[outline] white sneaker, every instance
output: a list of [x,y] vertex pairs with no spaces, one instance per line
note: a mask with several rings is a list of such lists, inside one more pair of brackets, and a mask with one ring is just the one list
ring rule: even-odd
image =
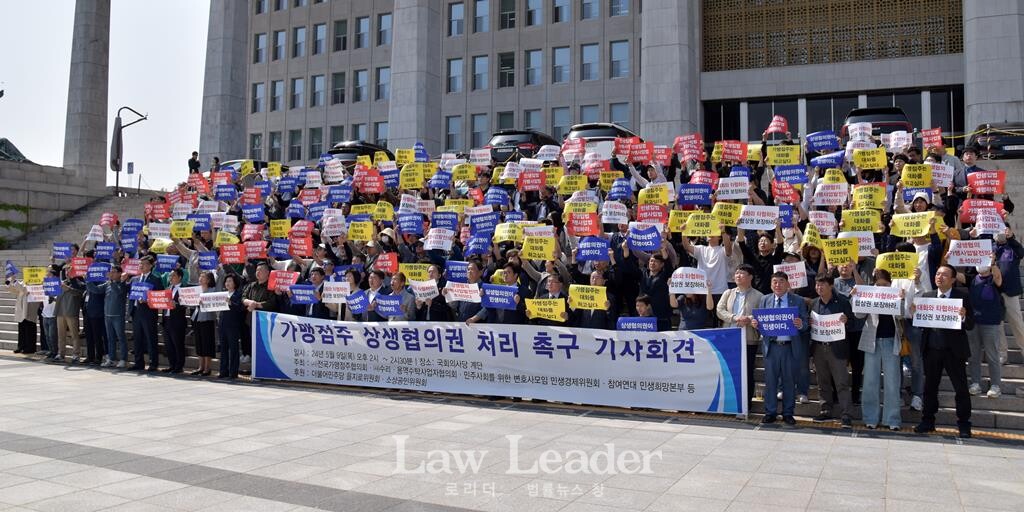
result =
[[1001,390],[998,385],[991,386],[986,395],[989,398],[999,398],[1001,395]]
[[797,400],[797,402],[801,404],[805,404],[809,403],[809,398],[805,395],[800,394],[802,395],[798,395]]
[[980,384],[976,383],[972,383],[969,387],[968,391],[970,395],[975,396],[980,394],[981,392],[981,388]]
[[125,360],[121,360],[117,362],[116,367],[122,369],[126,367],[126,362]]
[[916,395],[912,397],[911,406],[910,404],[911,409],[918,411],[923,411],[923,402],[921,397]]

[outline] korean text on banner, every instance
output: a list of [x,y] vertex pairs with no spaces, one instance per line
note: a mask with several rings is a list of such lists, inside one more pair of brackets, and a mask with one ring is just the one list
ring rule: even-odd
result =
[[892,218],[892,225],[891,234],[895,236],[908,238],[924,236],[928,235],[930,228],[930,219],[935,218],[933,212],[921,212],[918,213],[895,214]]
[[704,270],[696,268],[684,267],[680,267],[673,272],[669,280],[669,292],[673,294],[695,294],[702,295],[707,294],[708,290],[707,285],[707,277]]
[[842,319],[843,314],[841,313],[822,315],[812,311],[810,315],[811,333],[811,339],[817,342],[826,343],[844,340],[846,335],[845,325]]
[[987,266],[991,264],[993,253],[991,239],[968,240],[955,240],[950,240],[949,249],[947,255],[947,263],[954,266]]
[[779,218],[779,206],[774,206],[743,205],[736,227],[748,230],[763,230],[770,231],[774,229]]
[[864,313],[890,315],[902,315],[902,299],[900,287],[889,287],[858,285],[855,291],[851,296],[852,312],[857,313]]
[[798,261],[798,262],[773,265],[773,272],[785,272],[789,283],[791,288],[802,288],[808,285],[806,266],[803,261]]
[[534,299],[526,298],[527,317],[533,319],[542,319],[557,322],[565,322],[567,319],[567,314],[565,310],[566,301],[562,299]]
[[917,253],[893,252],[879,254],[876,263],[876,267],[888,271],[893,279],[912,279],[914,270],[918,262],[918,258]]
[[609,307],[605,286],[596,286],[572,284],[569,287],[569,306],[574,309],[599,310],[605,310]]
[[798,329],[795,324],[795,320],[798,316],[798,308],[794,307],[787,307],[785,308],[761,308],[752,310],[753,315],[758,324],[757,329],[763,336],[798,336]]
[[913,300],[914,313],[912,325],[916,327],[925,327],[947,329],[960,330],[962,321],[961,312],[963,308],[962,299],[947,299],[918,297]]

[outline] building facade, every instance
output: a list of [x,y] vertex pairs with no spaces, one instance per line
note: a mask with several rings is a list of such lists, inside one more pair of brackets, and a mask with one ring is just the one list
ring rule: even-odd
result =
[[[731,139],[758,140],[774,114],[783,114],[796,134],[839,128],[851,107],[901,106],[917,128],[942,127],[947,134],[962,134],[980,123],[1024,120],[1024,78],[1021,55],[1024,41],[1024,0],[249,0],[247,10],[224,8],[231,0],[212,0],[207,68],[201,153],[226,159],[242,157],[299,164],[313,160],[337,141],[363,139],[396,148],[422,141],[430,153],[483,146],[493,131],[504,128],[533,128],[559,138],[576,122],[609,121],[624,125],[659,143],[669,143],[676,135],[701,130],[706,140]],[[244,130],[222,120],[238,116],[238,97],[244,97]],[[244,23],[247,37],[229,37]]]

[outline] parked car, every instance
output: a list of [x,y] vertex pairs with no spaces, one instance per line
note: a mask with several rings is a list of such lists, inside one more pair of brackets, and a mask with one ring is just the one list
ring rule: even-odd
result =
[[848,126],[853,123],[870,122],[872,126],[872,136],[876,138],[895,131],[905,131],[912,134],[914,128],[905,112],[899,107],[873,107],[869,108],[860,108],[852,109],[847,115],[839,135],[840,140],[844,142],[848,140]]
[[530,158],[534,156],[541,146],[548,145],[559,145],[560,143],[547,134],[533,130],[507,129],[495,132],[483,149],[489,149],[493,161],[501,163],[525,157]]
[[567,134],[565,138],[568,140],[581,138],[587,140],[586,149],[587,153],[594,152],[598,153],[610,159],[613,150],[615,138],[620,138],[639,137],[635,133],[619,125],[612,123],[584,123],[572,126]]
[[[975,146],[979,148],[979,156],[983,158],[1024,158],[1024,123],[1018,122],[1014,123],[993,123],[978,126],[974,131],[981,132],[973,135],[968,139],[968,146]],[[1002,132],[1016,132],[1011,134]]]
[[390,160],[394,160],[394,154],[385,147],[372,143],[361,140],[355,140],[351,141],[345,141],[334,145],[328,152],[348,167],[353,166],[359,156],[369,156],[372,160],[376,152],[381,151],[385,152]]
[[[254,173],[239,179],[238,181],[244,188],[253,184],[257,179],[261,170],[267,167],[268,163],[267,161],[255,160],[253,162]],[[245,160],[231,160],[229,161],[221,162],[220,168],[222,171],[231,170],[235,172],[240,171],[242,164]],[[282,165],[281,168],[283,173],[287,172],[290,166]]]

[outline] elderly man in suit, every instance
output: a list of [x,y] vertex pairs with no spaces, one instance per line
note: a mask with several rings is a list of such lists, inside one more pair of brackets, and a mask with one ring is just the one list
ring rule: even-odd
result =
[[[158,368],[159,357],[157,331],[157,312],[149,308],[146,300],[129,300],[128,313],[133,320],[134,364],[129,370],[156,372]],[[164,286],[161,278],[153,273],[154,261],[151,256],[140,259],[141,274],[132,283],[148,283],[152,286],[151,290],[163,290]],[[144,364],[144,356],[148,351],[150,363],[148,370]]]
[[[966,363],[970,356],[970,350],[967,331],[974,329],[974,314],[968,292],[960,288],[953,288],[957,273],[955,268],[944,263],[937,268],[934,279],[936,289],[924,293],[921,297],[947,299],[962,299],[962,306],[959,313],[962,321],[960,330],[926,327],[922,329],[922,346],[925,378],[922,420],[913,430],[918,433],[927,433],[935,430],[935,416],[938,409],[938,392],[943,370],[947,374],[955,391],[955,404],[960,438],[971,438],[971,418],[972,408],[966,373]],[[912,304],[911,313],[917,308]]]
[[754,374],[759,336],[756,329],[752,325],[752,310],[762,302],[763,294],[751,287],[755,270],[751,265],[741,264],[734,273],[734,279],[737,286],[724,292],[717,305],[716,312],[717,316],[723,323],[723,327],[739,327],[744,328],[746,347],[746,370],[748,386],[747,395],[748,407],[754,395]]
[[[762,423],[770,424],[775,422],[779,411],[777,395],[778,383],[781,377],[783,398],[782,413],[784,422],[789,425],[795,425],[795,388],[798,371],[797,354],[794,350],[794,345],[801,342],[801,338],[809,332],[808,310],[803,298],[791,292],[787,274],[783,272],[775,272],[771,277],[770,285],[772,293],[764,296],[758,305],[759,309],[797,308],[797,316],[792,320],[798,332],[796,336],[761,336],[762,348],[764,356],[765,378],[765,413]],[[758,323],[756,319],[750,322],[757,329]]]

